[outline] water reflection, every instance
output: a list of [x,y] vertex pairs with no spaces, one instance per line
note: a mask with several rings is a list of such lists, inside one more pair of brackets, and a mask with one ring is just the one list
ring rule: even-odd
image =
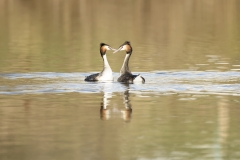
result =
[[[122,94],[123,99],[123,103],[124,107],[123,108],[119,110],[120,109],[116,108],[117,107],[111,108],[110,102],[112,97],[112,92],[108,92],[103,90],[104,94],[103,96],[103,100],[100,106],[100,118],[103,120],[108,120],[113,117],[121,117],[124,121],[129,122],[130,122],[131,118],[132,111],[132,107],[130,103],[129,96],[129,84],[122,84],[126,89]],[[109,86],[109,84],[107,83],[103,86]]]
[[218,102],[218,116],[219,132],[219,144],[220,142],[222,146],[223,145],[226,143],[226,139],[228,138],[229,130],[229,121],[230,117],[229,116],[229,102],[228,98],[225,97],[221,97],[219,101]]
[[[71,72],[96,71],[102,66],[102,62],[97,55],[99,42],[108,42],[117,47],[124,40],[129,39],[133,43],[135,56],[131,59],[131,63],[137,72],[142,71],[178,69],[214,70],[223,71],[230,69],[239,70],[239,46],[240,42],[239,25],[239,5],[237,0],[221,1],[210,1],[204,0],[200,2],[187,0],[177,1],[167,1],[163,0],[155,1],[135,1],[134,3],[126,0],[120,2],[114,1],[97,1],[91,2],[84,0],[62,1],[40,1],[36,0],[26,1],[16,1],[0,0],[0,21],[1,25],[0,30],[1,49],[0,54],[0,72],[27,72],[46,71]],[[108,57],[109,63],[114,64],[112,67],[113,71],[118,71],[122,64],[123,53]],[[211,61],[206,62],[206,57],[218,56]]]
[[[236,0],[221,1],[211,0],[194,1],[186,0],[131,1],[127,0],[117,1],[89,1],[85,0],[57,1],[22,0],[16,1],[0,0],[0,117],[0,159],[74,159],[226,159],[240,159],[240,120],[239,116],[240,112],[240,34],[239,30],[240,24],[240,1]],[[134,85],[126,86],[119,83],[85,83],[82,79],[91,72],[98,71],[102,66],[102,62],[99,58],[98,43],[105,42],[116,48],[125,40],[130,40],[134,49],[134,55],[131,59],[130,65],[133,70],[147,78],[147,83],[143,85]],[[118,76],[125,54],[108,54],[108,59],[115,76]],[[133,116],[131,103],[135,107]]]
[[110,110],[106,107],[109,106],[110,98],[112,98],[112,92],[104,92],[103,99],[103,101],[100,106],[100,116],[102,120],[108,120],[110,117]]
[[122,84],[128,87],[127,88],[125,92],[123,92],[123,101],[125,109],[123,109],[121,110],[122,116],[122,118],[126,121],[130,121],[132,112],[132,107],[131,103],[128,102],[130,102],[129,97],[129,84]]

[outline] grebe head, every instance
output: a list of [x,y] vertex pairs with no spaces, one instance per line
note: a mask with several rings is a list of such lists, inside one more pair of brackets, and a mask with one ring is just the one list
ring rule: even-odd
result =
[[125,50],[127,54],[131,54],[133,49],[132,48],[129,41],[125,41],[118,49],[113,52],[114,53],[118,52],[119,51]]
[[100,43],[100,52],[102,56],[105,55],[107,50],[114,50],[115,52],[115,49],[114,49],[108,45],[104,43]]

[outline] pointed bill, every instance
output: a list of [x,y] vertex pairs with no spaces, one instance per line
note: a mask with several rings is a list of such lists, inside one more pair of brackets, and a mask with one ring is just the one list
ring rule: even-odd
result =
[[109,46],[106,47],[107,50],[112,50],[114,51],[117,50]]
[[120,46],[118,49],[113,52],[113,54],[117,52],[122,50],[123,48],[123,46]]
[[115,51],[117,50],[111,47],[109,47],[111,50]]

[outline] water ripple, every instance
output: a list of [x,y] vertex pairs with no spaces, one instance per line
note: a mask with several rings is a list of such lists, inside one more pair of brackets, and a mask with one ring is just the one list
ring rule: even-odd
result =
[[146,84],[134,84],[126,85],[116,82],[117,76],[118,78],[118,73],[114,73],[114,77],[115,81],[111,82],[86,82],[83,80],[85,76],[91,73],[61,73],[47,72],[25,73],[0,74],[0,79],[1,83],[0,88],[0,94],[30,94],[53,93],[64,93],[71,92],[88,93],[111,92],[122,92],[128,89],[132,92],[138,94],[144,94],[148,93],[163,94],[189,93],[200,94],[208,94],[229,95],[240,96],[240,72],[215,72],[181,71],[154,71],[149,73],[143,72],[140,74],[146,78]]

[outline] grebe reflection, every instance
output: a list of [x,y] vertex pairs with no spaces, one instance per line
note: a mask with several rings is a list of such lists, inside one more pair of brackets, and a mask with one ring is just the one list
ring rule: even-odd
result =
[[123,109],[119,109],[115,107],[114,108],[110,107],[110,98],[112,98],[112,92],[104,92],[103,99],[103,100],[100,106],[100,118],[103,120],[109,120],[110,118],[117,117],[121,117],[124,121],[129,122],[131,118],[132,109],[129,99],[129,84],[120,84],[123,85],[126,87],[126,90],[122,93],[123,99],[124,108]]
[[128,102],[130,102],[129,97],[129,84],[125,84],[123,85],[127,86],[126,90],[123,94],[123,101],[125,109],[123,110],[121,110],[122,116],[122,117],[124,120],[128,120],[129,121],[131,119],[132,109],[131,103]]

